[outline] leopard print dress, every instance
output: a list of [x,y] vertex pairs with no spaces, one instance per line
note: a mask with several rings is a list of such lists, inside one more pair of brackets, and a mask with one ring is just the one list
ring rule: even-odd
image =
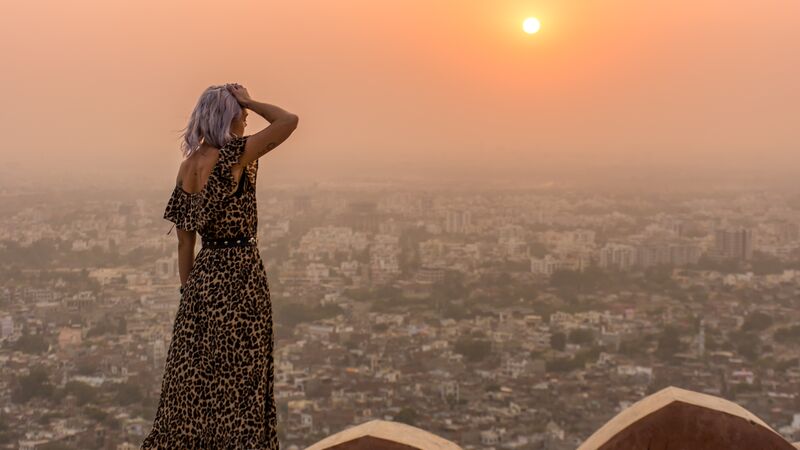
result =
[[[280,449],[277,434],[277,413],[273,393],[273,329],[271,301],[266,271],[257,246],[202,249],[197,254],[178,306],[166,359],[159,401],[152,430],[142,443],[141,449]],[[257,210],[255,189],[258,159],[246,167],[238,184],[233,178],[231,167],[238,162],[248,135],[234,138],[220,149],[218,160],[203,190],[189,194],[176,184],[163,216],[181,229],[192,230],[209,239],[236,237],[242,235],[257,236]]]

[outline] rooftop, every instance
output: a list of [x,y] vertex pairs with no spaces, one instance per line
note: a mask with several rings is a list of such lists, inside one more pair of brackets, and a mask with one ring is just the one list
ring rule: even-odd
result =
[[[615,416],[582,443],[577,450],[603,450],[656,449],[679,448],[685,450],[750,450],[754,449],[775,450],[791,450],[800,449],[800,443],[791,444],[761,419],[736,403],[714,396],[674,387],[667,387],[637,402]],[[460,446],[421,429],[405,424],[383,420],[371,420],[328,436],[305,450],[461,450]]]

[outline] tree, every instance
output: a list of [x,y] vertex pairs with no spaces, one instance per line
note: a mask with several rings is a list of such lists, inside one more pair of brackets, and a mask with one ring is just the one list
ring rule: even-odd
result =
[[705,291],[698,291],[693,293],[691,297],[695,301],[699,303],[708,303],[709,298],[709,293]]
[[441,316],[445,318],[449,318],[457,320],[462,319],[468,318],[474,316],[470,309],[464,306],[463,303],[450,302],[445,304],[442,309]]
[[547,254],[547,248],[542,243],[538,242],[532,242],[528,244],[529,254],[534,257],[539,258],[544,258]]
[[477,362],[481,361],[490,354],[491,344],[488,340],[471,337],[461,337],[456,343],[454,347],[454,352],[461,354],[470,362]]
[[83,409],[85,415],[90,419],[100,424],[104,425],[106,429],[112,430],[113,429],[117,429],[121,424],[119,420],[112,415],[105,411],[99,408],[91,406],[88,406]]
[[623,340],[620,344],[619,353],[630,358],[635,358],[647,356],[647,351],[652,341],[652,335],[641,338]]
[[556,332],[551,335],[550,340],[550,344],[553,349],[560,351],[564,351],[566,347],[567,337],[565,333],[561,332]]
[[791,265],[784,262],[779,258],[770,254],[758,251],[754,251],[752,260],[751,261],[751,268],[754,274],[759,275],[782,273],[784,269],[788,269]]
[[108,316],[105,316],[104,319],[88,330],[86,334],[86,338],[101,336],[111,333],[115,329],[110,322]]
[[40,354],[45,352],[49,349],[49,345],[42,334],[29,334],[27,328],[25,328],[22,335],[15,344],[15,349],[29,354]]
[[753,362],[757,361],[760,354],[761,341],[758,335],[754,332],[739,331],[730,334],[730,339],[736,351],[750,361]]
[[594,339],[594,334],[591,329],[579,328],[572,330],[569,334],[568,341],[573,344],[578,344],[580,345],[593,343]]
[[773,321],[772,317],[766,314],[759,311],[756,311],[749,314],[748,315],[742,325],[741,330],[747,332],[755,331],[754,332],[762,331],[768,328],[772,325]]
[[418,415],[416,410],[406,407],[405,407],[400,410],[395,418],[396,422],[404,423],[413,426],[417,425]]
[[341,307],[334,304],[329,304],[324,306],[310,307],[300,303],[281,303],[275,307],[275,313],[276,321],[285,326],[291,329],[300,323],[313,321],[336,316],[342,312]]
[[20,376],[17,380],[17,384],[11,395],[12,402],[24,404],[34,397],[50,398],[54,391],[54,387],[49,381],[49,374],[46,368],[42,366],[35,366],[30,369],[29,375]]
[[452,300],[464,298],[468,292],[465,281],[465,278],[463,273],[453,270],[448,270],[444,272],[443,279],[434,283],[431,287],[431,296],[439,299]]
[[5,415],[0,414],[0,445],[4,444],[8,444],[13,441],[13,437],[12,432],[9,425],[8,426],[8,421]]
[[655,265],[656,266],[647,267],[644,271],[644,280],[652,289],[662,291],[675,290],[678,286],[676,282],[672,279],[672,272],[673,268],[670,266],[665,264]]
[[118,405],[125,406],[142,401],[143,397],[141,389],[138,385],[128,382],[122,383],[117,386],[116,399]]
[[374,290],[373,297],[374,298],[382,302],[390,302],[402,299],[402,292],[396,286],[385,284],[381,285]]
[[774,339],[778,342],[785,344],[800,344],[800,325],[793,325],[793,326],[781,328],[777,329],[774,334]]
[[71,394],[75,396],[77,405],[82,406],[95,400],[97,395],[96,389],[90,385],[79,381],[70,381],[64,386],[65,393]]
[[549,372],[569,372],[580,367],[579,366],[574,358],[568,357],[562,358],[556,358],[546,362],[546,370]]
[[678,330],[673,326],[666,326],[658,338],[658,346],[656,352],[657,356],[663,359],[671,359],[674,355],[682,350],[682,344],[680,340],[680,336]]
[[599,348],[589,348],[578,353],[573,357],[555,358],[547,362],[546,369],[549,372],[568,372],[579,369],[584,368],[589,361],[596,360],[599,354]]
[[75,361],[76,367],[76,372],[80,375],[92,375],[96,373],[100,370],[99,363],[97,359],[88,355],[86,356],[80,357]]

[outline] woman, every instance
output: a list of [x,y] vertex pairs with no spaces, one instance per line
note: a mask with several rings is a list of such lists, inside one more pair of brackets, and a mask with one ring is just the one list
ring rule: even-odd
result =
[[[278,449],[277,416],[273,393],[273,345],[272,312],[267,274],[257,246],[257,215],[255,186],[259,158],[285,141],[297,127],[298,116],[273,105],[254,101],[244,87],[234,83],[210,87],[203,92],[191,116],[182,144],[185,159],[179,169],[175,186],[163,215],[177,227],[181,297],[168,350],[160,398],[152,430],[142,443],[141,449]],[[271,124],[256,134],[244,136],[248,108],[265,118]],[[203,246],[195,257],[195,243],[199,232]]]

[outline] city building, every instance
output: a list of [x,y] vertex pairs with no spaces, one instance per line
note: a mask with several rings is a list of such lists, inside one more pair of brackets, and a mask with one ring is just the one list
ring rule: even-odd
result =
[[751,229],[742,227],[740,228],[724,228],[715,230],[715,239],[714,256],[718,258],[731,259],[748,260],[752,258],[753,246],[753,233]]

